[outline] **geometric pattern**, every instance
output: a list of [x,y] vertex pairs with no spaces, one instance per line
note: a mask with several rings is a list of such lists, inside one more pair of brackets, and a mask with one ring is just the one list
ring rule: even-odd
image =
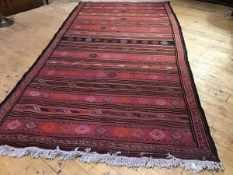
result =
[[97,3],[87,2],[81,2],[70,15],[37,60],[0,107],[0,143],[16,147],[26,147],[33,146],[48,149],[58,148],[69,151],[78,147],[81,151],[88,148],[97,153],[121,152],[122,156],[138,157],[166,158],[168,153],[178,158],[187,159],[219,161],[216,149],[210,134],[204,113],[200,104],[190,68],[180,27],[175,15],[172,10],[169,3],[139,2],[101,2]]

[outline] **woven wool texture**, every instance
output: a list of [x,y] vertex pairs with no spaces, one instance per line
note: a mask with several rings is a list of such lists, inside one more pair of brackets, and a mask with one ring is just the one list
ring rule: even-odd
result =
[[[201,107],[188,63],[184,42],[178,22],[168,2],[130,2],[82,2],[74,10],[35,63],[18,84],[14,90],[1,105],[0,112],[0,141],[1,147],[0,154],[18,156],[26,155],[39,156],[50,158],[64,153],[65,157],[73,158],[81,155],[85,161],[103,162],[116,165],[143,166],[151,167],[155,165],[165,167],[180,166],[197,171],[205,168],[214,169],[222,168],[218,158],[216,149],[209,132],[204,113]],[[68,153],[78,147],[78,152]],[[190,160],[195,160],[194,165],[190,165]],[[123,156],[124,158],[117,160],[117,156]],[[34,149],[27,149],[27,147],[39,147]],[[90,154],[90,149],[97,154]],[[155,160],[162,160],[166,162],[159,162]],[[50,152],[57,147],[61,148]],[[40,148],[48,151],[39,151]]]

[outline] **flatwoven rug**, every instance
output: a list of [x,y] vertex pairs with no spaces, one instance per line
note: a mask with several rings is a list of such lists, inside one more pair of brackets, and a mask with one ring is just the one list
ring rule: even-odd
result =
[[27,156],[48,158],[52,159],[58,156],[62,160],[80,157],[83,162],[100,162],[112,165],[123,165],[131,167],[175,167],[179,166],[196,172],[206,169],[223,169],[223,165],[219,161],[218,155],[208,127],[204,113],[201,107],[188,61],[184,42],[179,24],[168,2],[81,2],[73,11],[38,59],[1,105],[0,110],[0,154],[16,157]]

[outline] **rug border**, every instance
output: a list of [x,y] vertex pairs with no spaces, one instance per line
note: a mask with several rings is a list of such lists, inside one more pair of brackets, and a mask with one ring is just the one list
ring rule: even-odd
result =
[[[177,25],[178,25],[179,29],[180,37],[182,41],[184,52],[184,58],[190,75],[190,79],[192,86],[194,95],[198,105],[198,109],[199,109],[202,115],[201,118],[204,126],[205,132],[208,138],[210,145],[211,150],[214,155],[216,158],[216,162],[220,162],[217,152],[216,146],[214,141],[211,135],[210,131],[206,117],[205,113],[201,105],[197,90],[194,79],[193,75],[188,59],[188,55],[182,29],[180,24],[174,11],[170,3],[171,2],[162,2],[168,4],[173,16],[175,17]],[[10,97],[13,95],[18,88],[18,87],[25,79],[31,71],[32,69],[38,62],[41,58],[45,52],[51,45],[56,38],[56,37],[61,29],[63,28],[67,21],[73,14],[78,7],[83,3],[85,3],[85,1],[80,1],[74,8],[67,17],[52,38],[47,45],[40,54],[35,61],[31,66],[23,75],[19,81],[17,82],[15,86],[11,91],[0,104],[0,111]]]
[[[73,14],[80,5],[84,3],[81,0],[73,9],[66,18],[63,22],[62,24],[57,30],[50,41],[48,42],[47,46],[46,46],[35,60],[34,62],[29,68],[21,77],[15,85],[13,89],[10,92],[0,103],[0,110],[2,110],[2,109],[7,102],[9,98],[11,98],[18,89],[18,88],[20,85],[26,78],[32,70],[38,63],[43,56],[44,54],[47,50],[52,44],[56,38],[62,28],[63,28],[67,21]],[[0,126],[4,120],[4,117],[2,120],[0,117]]]
[[180,36],[182,43],[184,51],[184,57],[186,65],[187,66],[190,77],[191,84],[193,89],[193,93],[198,106],[197,106],[200,111],[201,115],[201,119],[203,123],[205,132],[206,136],[207,135],[209,143],[210,143],[210,147],[212,152],[216,158],[216,161],[220,162],[219,156],[218,155],[216,146],[211,134],[207,119],[204,111],[201,105],[201,102],[198,93],[196,85],[194,79],[193,72],[192,72],[190,64],[188,58],[188,54],[183,33],[182,28],[178,19],[172,7],[170,2],[167,2],[171,11],[173,16],[174,16],[179,29]]

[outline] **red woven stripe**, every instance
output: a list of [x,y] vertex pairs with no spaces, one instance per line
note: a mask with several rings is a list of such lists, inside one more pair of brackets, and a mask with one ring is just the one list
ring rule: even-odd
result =
[[90,3],[82,3],[74,11],[55,36],[51,43],[1,106],[0,111],[0,143],[15,146],[25,147],[32,146],[43,148],[54,148],[58,146],[63,149],[70,150],[78,147],[82,150],[89,148],[99,153],[105,153],[121,151],[124,156],[164,158],[170,153],[178,158],[189,159],[219,161],[205,121],[205,117],[200,105],[194,83],[189,68],[188,61],[178,23],[168,3]]

